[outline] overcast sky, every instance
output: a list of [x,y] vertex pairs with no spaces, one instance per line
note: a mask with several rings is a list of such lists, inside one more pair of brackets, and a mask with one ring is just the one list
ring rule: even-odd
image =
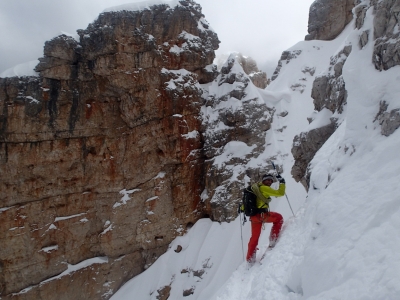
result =
[[[267,72],[268,77],[272,76],[272,71],[278,62],[281,52],[302,40],[307,33],[309,7],[315,0],[195,0],[202,6],[205,17],[218,36],[221,42],[217,55],[233,51],[237,51],[252,57],[257,61],[260,68]],[[77,29],[84,29],[91,22],[106,8],[122,4],[143,1],[130,0],[0,0],[0,73],[9,68],[19,64],[34,60],[42,56],[44,42],[64,32],[75,34]]]

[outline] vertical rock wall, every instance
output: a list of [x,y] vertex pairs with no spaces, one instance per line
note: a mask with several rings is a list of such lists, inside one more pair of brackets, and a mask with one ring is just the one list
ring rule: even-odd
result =
[[376,3],[374,7],[375,9],[374,28],[373,37],[375,41],[373,61],[377,70],[387,70],[395,66],[400,65],[400,1],[396,0],[383,0]]
[[138,11],[103,12],[87,29],[79,31],[80,42],[63,35],[46,43],[43,57],[36,68],[41,77],[4,78],[0,80],[0,278],[0,297],[18,299],[93,299],[108,298],[126,280],[141,272],[163,253],[170,242],[204,214],[199,195],[203,189],[203,162],[199,115],[202,103],[200,82],[207,82],[215,78],[215,69],[206,66],[211,64],[219,42],[215,33],[209,29],[199,6],[191,1],[180,1],[175,8],[164,4]]
[[[374,25],[374,31],[373,36],[375,39],[373,59],[372,59],[376,69],[381,71],[385,71],[400,65],[400,0],[385,0],[374,3],[375,14]],[[382,99],[380,109],[377,114],[376,119],[381,126],[381,133],[387,137],[400,127],[400,108],[396,108],[389,110],[386,102]]]
[[[261,166],[255,167],[250,161],[257,158],[265,149],[265,132],[270,129],[275,109],[267,106],[255,85],[251,82],[251,75],[247,75],[243,58],[240,54],[231,54],[221,69],[221,73],[210,86],[205,105],[202,109],[202,114],[204,130],[204,151],[206,159],[205,164],[206,174],[205,189],[202,196],[212,219],[219,221],[230,221],[236,218],[238,205],[241,200],[242,192],[246,181],[253,180],[259,180],[261,173],[267,171]],[[257,70],[256,66],[252,67]]]
[[337,37],[345,27],[353,18],[352,10],[358,0],[316,0],[310,7],[309,15],[308,30],[309,34],[304,38],[307,40],[331,40]]

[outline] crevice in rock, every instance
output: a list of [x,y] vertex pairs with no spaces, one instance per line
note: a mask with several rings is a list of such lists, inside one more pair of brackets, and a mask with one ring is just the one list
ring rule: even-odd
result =
[[49,79],[50,91],[50,98],[47,105],[49,116],[49,127],[54,128],[54,124],[55,120],[57,117],[57,101],[59,96],[59,92],[61,87],[61,84],[59,80],[53,79]]

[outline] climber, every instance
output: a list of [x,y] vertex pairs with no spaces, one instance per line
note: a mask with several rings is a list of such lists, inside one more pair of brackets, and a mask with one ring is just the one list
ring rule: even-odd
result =
[[253,184],[251,187],[252,191],[257,195],[257,207],[262,209],[265,211],[250,217],[251,225],[251,237],[248,244],[248,250],[246,260],[250,263],[254,262],[256,254],[256,250],[261,232],[264,223],[273,223],[269,239],[269,249],[274,247],[279,236],[283,221],[282,215],[278,213],[269,211],[269,203],[271,200],[270,196],[277,197],[285,196],[285,180],[279,175],[276,176],[279,182],[279,189],[277,190],[270,187],[273,182],[273,175],[269,174],[265,174],[262,178],[262,182]]

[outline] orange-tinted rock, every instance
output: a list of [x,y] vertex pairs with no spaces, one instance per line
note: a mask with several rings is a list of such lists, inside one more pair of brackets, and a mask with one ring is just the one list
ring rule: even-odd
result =
[[[44,55],[36,69],[41,77],[4,78],[0,80],[0,263],[0,296],[4,299],[90,299],[109,298],[123,282],[143,271],[162,254],[173,239],[203,215],[199,196],[204,188],[202,146],[199,112],[202,104],[200,82],[211,81],[215,76],[215,69],[205,67],[212,63],[219,42],[215,33],[209,30],[198,5],[191,1],[183,1],[172,10],[166,5],[153,6],[151,10],[112,12],[104,13],[85,30],[79,31],[80,43],[66,36],[57,37],[45,45]],[[66,273],[69,267],[83,263],[88,263],[75,272]]]

